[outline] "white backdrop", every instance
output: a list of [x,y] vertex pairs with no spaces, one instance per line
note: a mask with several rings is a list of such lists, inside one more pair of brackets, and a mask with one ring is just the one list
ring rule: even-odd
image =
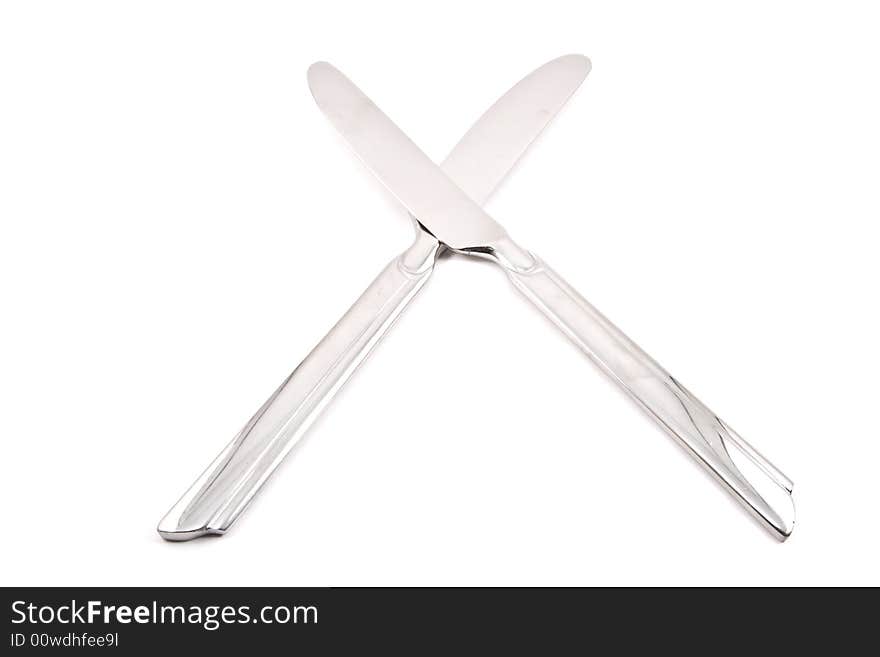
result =
[[[3,520],[0,582],[7,585],[812,584],[879,584],[877,506],[878,238],[880,153],[877,16],[870,3],[711,3],[457,2],[432,3],[8,2],[0,6],[0,392]],[[543,318],[520,300],[498,269],[459,257],[443,258],[429,284],[227,536],[184,544],[165,544],[153,530],[161,516],[412,234],[393,200],[350,154],[314,105],[304,79],[309,63],[326,58],[348,74],[437,161],[475,119],[514,82],[544,61],[572,51],[590,56],[594,72],[487,207],[519,241],[534,250],[796,482],[797,527],[788,543],[777,544]]]

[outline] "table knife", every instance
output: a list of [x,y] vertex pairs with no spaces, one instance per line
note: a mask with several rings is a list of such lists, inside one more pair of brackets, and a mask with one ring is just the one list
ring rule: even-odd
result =
[[[156,529],[167,540],[184,541],[208,534],[223,534],[235,522],[269,476],[307,430],[318,415],[374,347],[431,275],[436,257],[444,247],[415,221],[416,239],[407,250],[392,260],[334,327],[289,376],[163,518]],[[590,60],[580,55],[567,55],[548,62],[517,83],[473,125],[442,164],[443,169],[473,201],[482,205],[590,71]]]
[[719,482],[779,540],[785,540],[792,531],[795,517],[792,496],[792,482],[600,313],[537,256],[516,244],[502,226],[486,213],[452,178],[430,160],[374,103],[337,69],[323,61],[310,66],[308,80],[316,103],[362,161],[413,216],[445,246],[459,253],[486,258],[501,266],[514,286],[610,377],[628,393],[664,430],[680,442]]

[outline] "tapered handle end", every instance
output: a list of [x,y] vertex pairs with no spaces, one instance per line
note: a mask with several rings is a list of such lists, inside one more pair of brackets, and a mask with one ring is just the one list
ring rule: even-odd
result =
[[663,429],[677,440],[777,539],[785,541],[791,534],[796,523],[791,481],[592,306],[543,262],[531,255],[532,266],[520,265],[511,255],[521,259],[522,250],[511,248],[509,243],[498,242],[497,258],[518,290],[543,313],[614,381],[624,389]]
[[[743,504],[778,541],[784,541],[792,534],[795,524],[796,514],[792,492],[794,483],[724,422],[716,418],[711,433],[707,431],[703,435],[719,436],[716,455],[703,451],[701,458],[710,460],[706,465],[733,491]],[[688,392],[688,397],[694,402],[693,398]]]
[[768,495],[760,501],[746,502],[746,506],[778,541],[783,542],[789,538],[793,531],[796,517],[794,501],[790,490],[786,491],[783,490],[772,496]]
[[[227,468],[231,460],[238,450],[241,434],[231,441],[161,520],[156,530],[163,539],[175,542],[186,541],[209,535],[221,535],[225,533],[236,517],[228,513],[229,506],[226,500],[211,500],[212,483],[215,489],[223,490],[222,486],[216,486],[218,479]],[[251,426],[250,422],[245,431]]]
[[215,528],[204,525],[200,526],[187,526],[179,524],[179,519],[170,513],[164,517],[157,528],[157,531],[162,538],[168,541],[175,542],[189,541],[203,536],[216,535],[221,535],[225,533],[224,529]]
[[773,528],[777,534],[777,538],[781,541],[787,540],[793,531],[795,524],[795,507],[791,491],[789,491],[786,508],[778,515],[778,522],[773,524]]

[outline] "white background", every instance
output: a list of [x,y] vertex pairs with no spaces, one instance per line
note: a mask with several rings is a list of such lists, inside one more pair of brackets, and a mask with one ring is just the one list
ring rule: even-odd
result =
[[[880,584],[878,509],[878,223],[880,22],[872,3],[715,3],[445,2],[432,3],[6,2],[0,9],[0,369],[2,544],[0,583],[11,585]],[[326,58],[348,74],[433,157],[440,160],[476,118],[513,83],[543,62],[570,51],[590,55],[594,72],[487,207],[519,242],[534,250],[794,480],[798,522],[789,542],[777,544],[543,318],[520,300],[498,269],[462,257],[443,258],[432,280],[228,535],[186,544],[165,544],[153,529],[164,512],[412,235],[407,219],[338,138],[314,105],[304,78],[309,63]]]

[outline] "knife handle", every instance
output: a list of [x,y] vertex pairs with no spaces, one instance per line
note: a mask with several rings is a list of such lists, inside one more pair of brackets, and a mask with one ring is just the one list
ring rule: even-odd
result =
[[173,541],[189,540],[207,534],[222,534],[231,526],[267,479],[327,404],[374,347],[430,276],[440,244],[424,231],[418,230],[415,243],[406,251],[390,262],[349,310],[274,393],[165,516],[157,528],[163,538]]
[[[779,540],[786,540],[794,527],[794,508],[791,496],[793,483],[686,389],[543,262],[532,255],[528,267],[512,264],[514,258],[498,257],[515,287],[649,413],[656,422],[683,445],[705,468]],[[523,252],[516,248],[513,253],[520,256]]]

